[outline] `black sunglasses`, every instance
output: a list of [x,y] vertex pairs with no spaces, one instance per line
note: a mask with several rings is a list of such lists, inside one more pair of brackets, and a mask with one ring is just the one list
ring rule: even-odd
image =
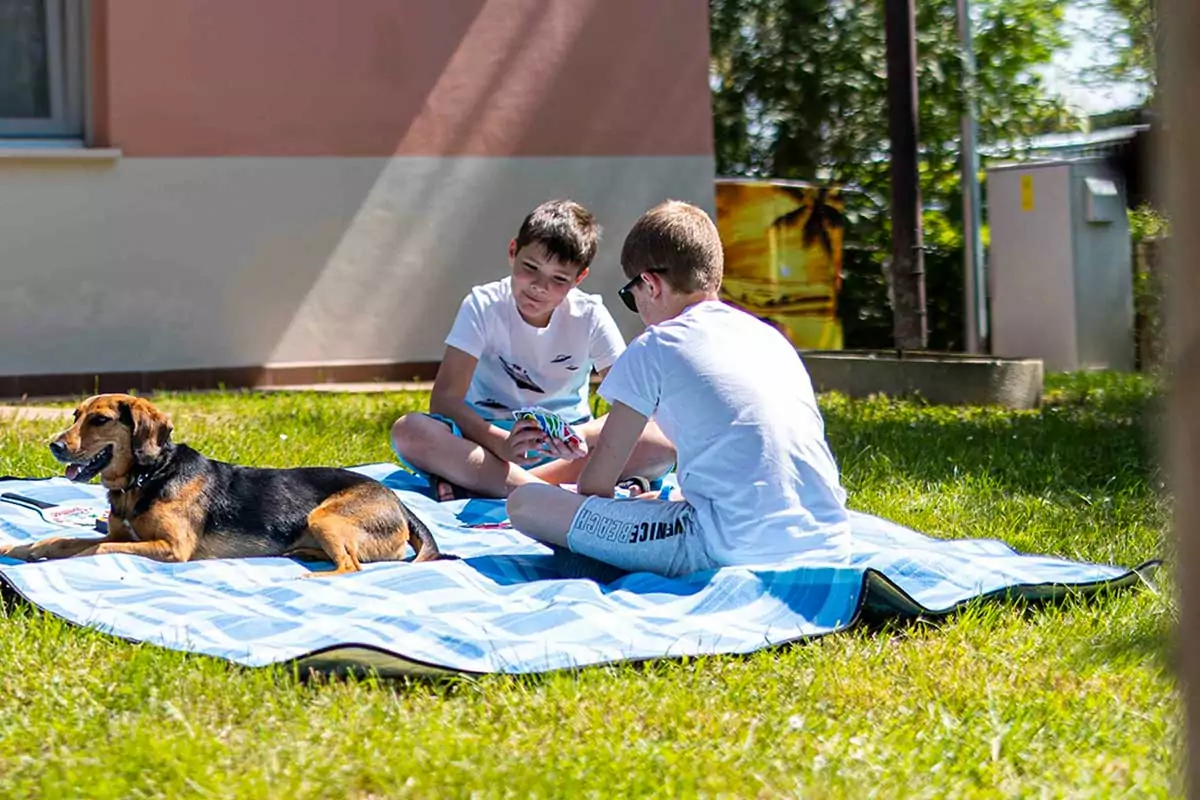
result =
[[618,290],[618,295],[628,309],[635,314],[639,313],[636,300],[631,290],[643,279],[643,275],[650,273],[662,273],[666,270],[656,269],[645,269]]

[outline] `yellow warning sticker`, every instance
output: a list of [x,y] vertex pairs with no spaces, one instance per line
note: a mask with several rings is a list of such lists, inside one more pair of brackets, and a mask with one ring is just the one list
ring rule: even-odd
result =
[[1029,212],[1034,210],[1034,184],[1032,175],[1021,175],[1020,182],[1021,210],[1024,212]]

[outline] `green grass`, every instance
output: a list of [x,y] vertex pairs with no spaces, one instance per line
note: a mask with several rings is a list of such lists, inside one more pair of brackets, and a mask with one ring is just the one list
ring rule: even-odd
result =
[[[432,683],[301,679],[284,669],[243,670],[215,660],[116,641],[13,603],[0,615],[0,797],[550,797],[717,796],[738,797],[1176,797],[1181,718],[1169,643],[1176,609],[1169,589],[1119,592],[1043,606],[977,603],[943,621],[864,628],[771,652],[525,678],[497,676]],[[997,537],[1022,550],[1131,565],[1166,553],[1167,510],[1155,461],[1156,393],[1144,380],[1097,375],[1053,378],[1045,409],[1028,413],[924,407],[919,404],[822,398],[830,436],[855,506],[938,536]],[[261,465],[350,464],[390,459],[386,431],[397,414],[425,403],[421,395],[260,395],[230,394],[158,397],[176,419],[176,436],[214,457]],[[0,474],[48,475],[58,472],[44,446],[56,423],[16,423],[0,432]]]

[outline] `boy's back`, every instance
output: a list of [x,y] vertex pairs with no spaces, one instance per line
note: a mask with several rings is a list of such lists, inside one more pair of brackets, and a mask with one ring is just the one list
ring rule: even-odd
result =
[[655,420],[678,449],[679,482],[685,497],[695,508],[714,561],[731,564],[767,561],[803,550],[810,556],[827,549],[831,557],[840,557],[849,543],[849,528],[836,463],[824,439],[824,428],[808,374],[793,347],[774,328],[720,301],[704,301],[646,330],[614,365],[599,392],[611,402],[618,401]]

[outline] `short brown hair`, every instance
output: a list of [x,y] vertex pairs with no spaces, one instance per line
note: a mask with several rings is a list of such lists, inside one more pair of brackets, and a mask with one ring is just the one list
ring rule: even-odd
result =
[[636,222],[624,241],[621,257],[622,268],[628,278],[632,278],[644,272],[662,272],[670,286],[680,292],[712,291],[720,287],[723,274],[723,248],[716,225],[704,210],[684,202],[669,200],[649,210]]
[[537,206],[524,220],[516,238],[516,249],[533,244],[542,246],[550,256],[562,262],[575,265],[581,270],[589,267],[596,254],[602,229],[592,214],[579,203],[569,200],[552,200]]

